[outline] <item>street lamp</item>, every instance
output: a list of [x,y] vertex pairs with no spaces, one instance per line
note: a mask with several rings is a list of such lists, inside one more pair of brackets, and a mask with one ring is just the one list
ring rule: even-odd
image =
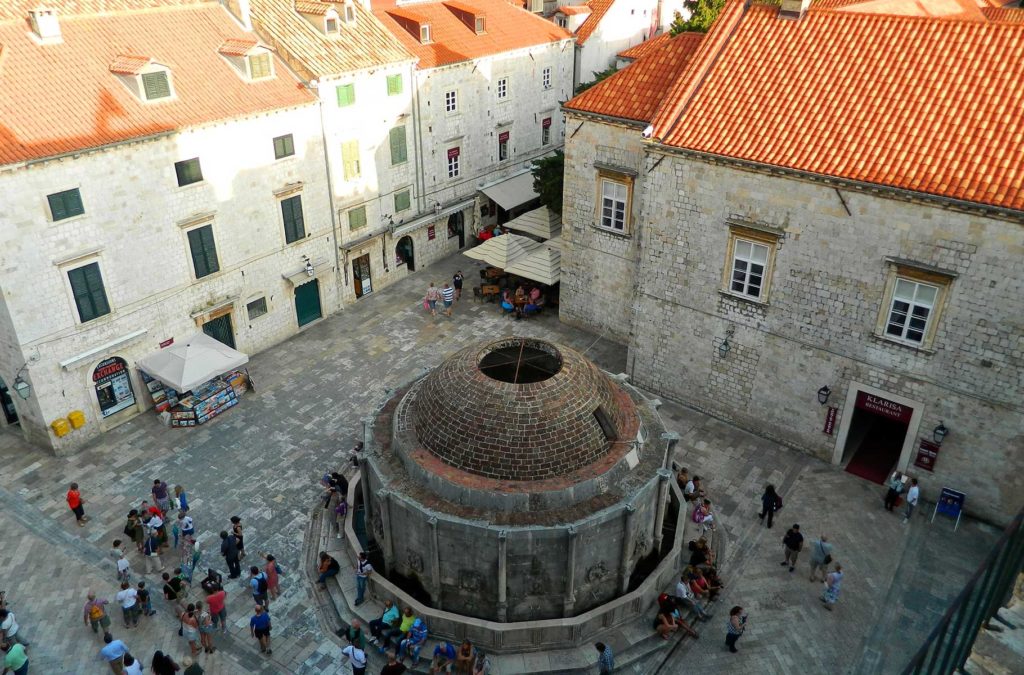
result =
[[26,370],[27,363],[17,371],[15,379],[13,383],[13,387],[17,393],[23,400],[27,400],[31,393],[31,386],[27,381],[23,379],[21,374]]
[[825,405],[830,397],[831,391],[829,387],[826,385],[820,388],[817,392],[817,399],[821,405]]
[[941,420],[939,424],[933,431],[933,438],[936,444],[941,445],[945,437],[948,435],[949,431],[947,427],[946,428]]

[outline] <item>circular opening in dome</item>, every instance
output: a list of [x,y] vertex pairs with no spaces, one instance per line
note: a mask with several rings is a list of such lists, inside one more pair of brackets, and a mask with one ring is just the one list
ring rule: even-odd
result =
[[540,382],[550,378],[559,372],[562,366],[562,357],[553,345],[535,340],[517,340],[504,341],[491,345],[479,362],[478,367],[486,376],[498,381],[515,384],[523,384]]

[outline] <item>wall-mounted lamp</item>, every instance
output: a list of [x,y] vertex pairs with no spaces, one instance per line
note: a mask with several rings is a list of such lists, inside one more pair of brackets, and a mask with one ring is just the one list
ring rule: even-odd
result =
[[720,358],[725,359],[731,349],[730,338],[734,335],[735,329],[733,326],[729,326],[726,331],[726,337],[719,345],[718,349]]
[[16,392],[23,400],[27,400],[31,393],[31,386],[27,381],[23,379],[21,374],[27,369],[27,363],[17,371],[16,376],[12,385]]
[[829,387],[826,385],[820,388],[817,393],[817,397],[818,401],[821,405],[825,405],[830,397],[831,391]]
[[949,431],[947,427],[946,428],[941,420],[939,424],[933,431],[933,438],[936,444],[941,445],[945,437],[948,435]]
[[306,273],[308,277],[313,277],[315,273],[314,267],[308,256],[303,256],[304,264],[304,268]]

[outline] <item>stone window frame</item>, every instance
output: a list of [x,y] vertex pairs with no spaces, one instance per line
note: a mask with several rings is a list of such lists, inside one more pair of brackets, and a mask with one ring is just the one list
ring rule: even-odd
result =
[[[595,211],[595,226],[602,231],[622,236],[631,236],[633,223],[632,214],[633,198],[636,176],[635,172],[602,166],[597,168]],[[604,224],[604,184],[607,182],[623,185],[626,189],[626,198],[623,225],[621,229]]]
[[265,295],[261,295],[246,302],[247,320],[252,323],[253,320],[269,314],[269,303]]
[[[777,252],[780,247],[782,237],[782,233],[769,228],[760,228],[744,225],[729,223],[729,233],[726,251],[725,264],[723,268],[721,292],[732,297],[756,304],[765,305],[769,304]],[[756,245],[765,246],[768,250],[761,281],[760,291],[757,297],[733,290],[732,286],[733,276],[736,260],[736,244],[739,240]]]
[[[104,261],[102,255],[102,249],[93,249],[61,260],[55,261],[54,264],[60,272],[76,325],[83,325],[109,319],[115,314],[115,307],[111,301],[108,286],[108,279],[104,272]],[[106,307],[106,311],[83,320],[75,292],[74,285],[70,277],[71,272],[91,266],[96,265],[103,294],[103,300]]]
[[[217,245],[217,234],[214,227],[214,219],[210,217],[205,219],[192,221],[186,224],[179,225],[184,241],[189,263],[189,273],[193,282],[215,277],[223,271],[220,259],[221,253]],[[196,267],[196,252],[193,246],[195,242],[192,237],[192,232],[198,232],[209,227],[209,236],[213,249],[213,256],[212,267],[207,261],[207,271],[200,275]],[[200,241],[204,254],[206,251],[205,246],[206,242]],[[202,233],[197,236],[202,240]]]
[[[883,299],[880,305],[873,336],[886,342],[917,350],[931,351],[952,285],[957,276],[955,273],[910,261],[891,258],[887,258]],[[896,299],[895,292],[900,280],[937,289],[925,324],[922,340],[918,342],[904,337],[890,334],[887,329]]]
[[444,103],[445,113],[448,115],[454,115],[458,114],[458,90],[456,89],[444,91]]
[[510,100],[510,96],[509,89],[510,91],[509,82],[510,78],[506,75],[496,80],[496,97],[498,101],[506,101]]
[[552,86],[551,81],[551,67],[546,67],[542,69],[542,88],[545,90],[551,89]]

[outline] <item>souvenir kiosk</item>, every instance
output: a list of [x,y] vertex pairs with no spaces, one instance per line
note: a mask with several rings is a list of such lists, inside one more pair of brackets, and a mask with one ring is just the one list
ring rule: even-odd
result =
[[241,366],[248,362],[248,356],[231,348],[203,333],[198,333],[185,342],[165,348],[139,361],[139,367],[156,409],[166,424],[175,427],[190,427],[201,425],[237,404],[240,396],[248,388],[248,374]]

